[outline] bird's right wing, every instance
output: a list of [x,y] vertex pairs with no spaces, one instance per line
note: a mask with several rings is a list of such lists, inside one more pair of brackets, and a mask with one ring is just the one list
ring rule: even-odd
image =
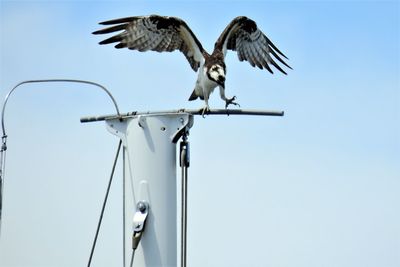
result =
[[137,50],[142,52],[150,50],[160,52],[170,52],[176,50],[181,51],[186,57],[194,71],[198,70],[201,61],[204,60],[203,53],[206,53],[198,39],[184,21],[176,17],[153,15],[147,16],[139,16],[116,19],[99,23],[102,25],[113,25],[113,26],[93,32],[93,34],[104,34],[122,31],[116,35],[102,41],[98,44],[105,44],[116,43],[115,48],[128,48],[132,50]]

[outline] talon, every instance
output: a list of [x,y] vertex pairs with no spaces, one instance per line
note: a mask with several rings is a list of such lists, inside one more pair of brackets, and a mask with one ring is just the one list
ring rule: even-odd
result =
[[237,103],[233,101],[236,100],[236,96],[234,96],[231,98],[226,100],[226,103],[225,108],[227,109],[230,104],[235,105],[240,107],[241,106]]
[[202,111],[202,117],[205,118],[205,113],[209,114],[210,109],[209,106],[206,106],[201,109]]

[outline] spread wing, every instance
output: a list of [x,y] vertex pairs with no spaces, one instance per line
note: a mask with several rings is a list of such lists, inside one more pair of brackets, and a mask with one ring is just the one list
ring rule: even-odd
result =
[[148,16],[139,16],[123,18],[102,22],[101,25],[114,25],[94,32],[92,34],[104,34],[122,31],[116,35],[102,41],[98,44],[103,44],[118,43],[114,46],[119,49],[125,47],[133,50],[137,50],[142,52],[150,50],[160,52],[170,52],[176,50],[181,51],[185,56],[189,62],[193,70],[197,71],[203,58],[204,49],[198,39],[184,21],[179,18],[155,15]]
[[240,61],[248,61],[253,67],[257,66],[261,69],[266,68],[269,72],[274,73],[269,65],[272,65],[284,74],[287,74],[282,68],[274,59],[278,60],[282,64],[291,69],[291,68],[282,58],[288,59],[268,38],[257,26],[254,21],[244,16],[240,16],[232,20],[232,21],[225,29],[217,41],[215,47],[221,49],[226,56],[227,50],[237,51],[237,54]]

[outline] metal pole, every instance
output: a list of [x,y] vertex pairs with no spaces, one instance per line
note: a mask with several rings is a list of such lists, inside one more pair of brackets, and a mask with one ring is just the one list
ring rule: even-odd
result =
[[124,207],[125,226],[124,233],[124,262],[125,266],[131,266],[133,223],[133,216],[137,210],[136,203],[143,201],[148,203],[150,207],[145,228],[138,247],[135,251],[133,266],[150,267],[167,267],[178,266],[177,250],[178,246],[177,237],[177,193],[176,186],[177,164],[176,159],[177,153],[176,142],[184,132],[186,128],[190,128],[193,121],[191,115],[186,113],[177,113],[175,114],[153,115],[145,115],[132,117],[121,120],[117,118],[106,121],[108,130],[119,137],[122,141],[124,146],[124,157],[126,161],[124,165],[124,192],[125,196]]

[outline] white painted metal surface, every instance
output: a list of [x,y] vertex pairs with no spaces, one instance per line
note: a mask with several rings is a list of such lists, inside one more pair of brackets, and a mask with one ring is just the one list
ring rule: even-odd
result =
[[149,213],[142,238],[134,257],[134,267],[177,267],[177,197],[176,186],[177,180],[176,145],[175,143],[183,130],[190,128],[193,122],[192,115],[185,113],[175,114],[141,115],[122,120],[116,119],[106,120],[109,131],[122,139],[124,147],[124,219],[124,238],[124,266],[130,266],[132,251],[133,215],[136,211],[136,203],[142,200],[148,202],[150,207]]

